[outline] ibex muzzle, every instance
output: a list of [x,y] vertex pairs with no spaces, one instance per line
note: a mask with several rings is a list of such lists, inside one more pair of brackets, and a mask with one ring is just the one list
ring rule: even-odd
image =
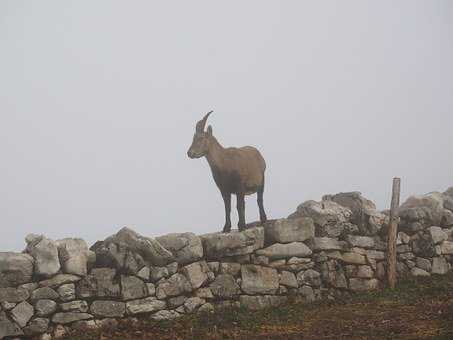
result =
[[237,208],[239,217],[238,230],[244,230],[246,225],[245,218],[245,196],[257,193],[260,216],[260,222],[265,223],[267,219],[264,207],[263,200],[266,164],[264,159],[260,153],[256,148],[249,146],[238,148],[224,148],[213,135],[212,128],[210,125],[205,132],[206,121],[212,112],[211,110],[196,125],[196,130],[194,135],[192,144],[187,153],[189,158],[197,158],[206,157],[211,169],[214,180],[218,187],[222,195],[225,206],[225,224],[223,231],[228,233],[231,229],[231,194],[237,195]]

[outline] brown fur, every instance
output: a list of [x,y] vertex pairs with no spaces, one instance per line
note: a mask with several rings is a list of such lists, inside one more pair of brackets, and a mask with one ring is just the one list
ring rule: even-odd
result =
[[211,169],[213,177],[224,199],[226,220],[223,231],[228,233],[231,229],[231,222],[230,218],[231,208],[231,194],[237,195],[237,206],[239,217],[239,222],[238,226],[241,231],[245,228],[245,195],[258,194],[258,204],[260,211],[260,219],[263,224],[267,219],[264,209],[263,200],[266,164],[264,159],[260,153],[256,148],[249,146],[238,148],[224,148],[212,134],[212,128],[210,125],[205,133],[204,128],[210,111],[202,120],[197,123],[196,130],[192,144],[188,152],[189,158],[195,158],[206,157]]

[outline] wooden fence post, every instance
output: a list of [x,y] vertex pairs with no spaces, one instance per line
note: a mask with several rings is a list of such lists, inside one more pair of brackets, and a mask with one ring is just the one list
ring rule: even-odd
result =
[[394,178],[393,180],[392,195],[390,211],[390,216],[388,232],[387,247],[387,275],[388,283],[390,288],[395,288],[396,282],[396,242],[397,238],[398,216],[398,209],[400,198],[400,178]]

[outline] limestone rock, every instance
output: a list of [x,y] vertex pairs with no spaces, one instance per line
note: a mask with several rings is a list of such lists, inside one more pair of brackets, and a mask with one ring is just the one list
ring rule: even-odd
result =
[[249,254],[264,246],[264,229],[261,227],[254,227],[241,232],[233,231],[229,233],[216,233],[201,235],[200,237],[202,241],[204,250],[205,257],[209,260],[214,260],[233,256]]
[[349,235],[346,237],[346,241],[353,247],[358,247],[362,248],[369,249],[373,248],[375,244],[374,239],[371,237],[363,236]]
[[150,268],[146,266],[145,266],[137,272],[137,276],[146,282],[150,280]]
[[31,255],[34,259],[34,268],[35,274],[40,275],[44,277],[49,277],[56,274],[60,269],[60,263],[59,259],[57,246],[55,242],[41,235],[40,236],[31,234],[26,237],[27,245],[26,252]]
[[242,265],[241,270],[242,282],[241,287],[244,292],[251,295],[258,294],[275,294],[279,287],[279,279],[277,270],[270,268],[255,265],[249,264],[251,265]]
[[349,264],[356,264],[363,265],[367,263],[366,260],[365,256],[361,255],[357,253],[351,252],[346,252],[341,255],[341,257],[342,261]]
[[0,339],[7,337],[15,336],[19,336],[23,335],[23,332],[17,324],[6,318],[2,319],[1,317],[0,320]]
[[0,288],[0,302],[9,302],[14,303],[21,302],[28,299],[30,295],[28,291],[26,289],[22,288],[12,288],[8,287],[10,288]]
[[174,258],[171,252],[164,248],[159,242],[154,239],[142,236],[126,227],[121,229],[118,233],[108,238],[103,242],[107,244],[113,243],[125,246],[129,250],[140,255],[146,262],[152,265],[163,266],[174,261]]
[[76,284],[76,295],[81,298],[102,297],[120,297],[120,288],[119,283],[115,281],[116,271],[110,268],[94,268],[90,274],[78,282]]
[[32,317],[34,313],[34,309],[32,305],[25,301],[22,301],[22,302],[15,306],[11,311],[11,316],[14,321],[22,328],[26,326],[28,322]]
[[374,273],[371,267],[369,266],[363,265],[358,267],[357,274],[356,274],[358,278],[372,278],[374,277]]
[[39,300],[35,303],[35,307],[36,315],[41,316],[41,317],[50,315],[54,313],[57,309],[57,304],[54,300],[42,299],[44,300]]
[[256,296],[240,295],[240,304],[246,308],[252,310],[258,310],[266,308],[275,307],[281,305],[287,301],[287,298],[284,296],[274,296],[270,295]]
[[449,269],[450,271],[451,266],[446,260],[445,258],[441,257],[434,257],[433,260],[432,266],[431,273],[436,274],[440,274],[442,275],[448,273]]
[[39,284],[42,287],[48,287],[55,288],[64,284],[74,283],[79,281],[81,278],[78,276],[70,274],[57,274],[57,275],[53,277],[46,280],[40,281]]
[[60,286],[57,291],[59,295],[61,300],[64,302],[70,301],[76,299],[75,284],[71,283],[68,284],[65,284]]
[[440,244],[441,254],[446,255],[453,255],[453,242],[449,241],[445,241]]
[[49,324],[49,319],[43,318],[36,318],[32,320],[31,320],[28,325],[23,330],[25,335],[30,336],[34,335],[41,334],[47,331]]
[[91,304],[90,308],[90,312],[94,315],[98,317],[117,318],[121,318],[124,316],[126,309],[126,305],[124,302],[114,301],[110,301],[98,300],[100,301],[95,301]]
[[413,267],[411,270],[411,275],[414,276],[430,276],[430,273],[424,270],[417,267]]
[[82,300],[75,300],[77,301],[73,301],[60,304],[59,308],[60,306],[61,311],[66,312],[79,312],[83,313],[88,312],[88,305],[86,301]]
[[66,238],[61,240],[57,240],[56,243],[60,257],[61,264],[64,273],[73,274],[81,276],[87,276],[87,264],[90,256],[93,256],[89,250],[87,244],[83,239],[77,238]]
[[33,273],[33,259],[30,255],[26,254],[9,252],[0,252],[0,287],[14,287],[31,281]]
[[150,279],[152,282],[156,282],[163,278],[165,278],[169,276],[169,273],[167,268],[165,267],[151,267],[150,270]]
[[191,292],[193,288],[191,284],[184,275],[178,273],[173,275],[168,279],[159,282],[156,290],[156,294],[158,298],[162,298],[176,296],[187,293]]
[[333,250],[342,250],[346,248],[346,243],[332,238],[324,237],[315,237],[307,242],[309,247],[314,251]]
[[402,204],[398,210],[399,216],[401,220],[400,226],[401,230],[412,234],[420,230],[424,229],[424,226],[440,226],[442,221],[443,211],[443,201],[442,194],[434,192],[423,196],[411,196]]
[[56,291],[49,287],[42,287],[35,290],[31,293],[31,301],[35,301],[43,299],[58,300],[59,296],[59,295]]
[[287,218],[311,217],[317,227],[323,227],[327,225],[335,225],[344,223],[349,222],[352,213],[349,209],[342,206],[330,200],[325,200],[318,202],[311,200],[303,203],[297,207],[297,211]]
[[301,218],[289,219],[283,219],[277,220],[270,224],[266,226],[265,231],[265,240],[266,244],[282,243],[301,242],[306,240],[315,236],[315,228],[312,218],[302,217]]
[[185,276],[190,283],[193,290],[197,289],[203,285],[204,283],[208,281],[208,277],[207,273],[209,272],[209,268],[204,260],[187,265],[183,267],[181,271]]
[[177,312],[173,310],[161,310],[151,316],[152,319],[155,320],[171,320],[180,317],[180,314]]
[[221,262],[219,268],[219,272],[222,274],[229,274],[235,276],[237,276],[240,272],[241,268],[241,264],[237,263],[235,263]]
[[239,294],[240,290],[238,285],[236,281],[232,275],[226,274],[219,274],[216,278],[210,285],[211,293],[216,297],[224,299],[229,299],[234,297]]
[[121,275],[122,299],[125,300],[131,300],[138,299],[146,297],[148,292],[146,284],[140,279],[134,276],[127,276]]
[[321,285],[322,281],[321,280],[321,274],[318,272],[312,269],[308,269],[308,270],[298,273],[297,277],[297,281],[298,281],[300,285],[308,285],[313,287],[317,287]]
[[162,236],[155,238],[164,248],[168,250],[174,255],[175,261],[182,265],[183,265],[198,261],[203,258],[203,248],[202,243],[200,238],[193,233],[173,233]]
[[418,257],[416,259],[416,266],[421,269],[429,273],[430,271],[431,273],[431,262],[430,260]]
[[359,227],[361,234],[371,236],[379,232],[386,220],[386,216],[376,210],[375,204],[371,201],[362,196],[360,192],[349,192],[345,193],[340,193],[332,196],[331,200],[352,211],[351,222]]
[[288,258],[295,257],[306,257],[311,256],[312,252],[304,243],[300,242],[294,242],[285,244],[278,243],[274,244],[266,248],[255,251],[257,255],[265,256],[273,260]]
[[280,285],[283,285],[287,287],[298,288],[298,283],[295,275],[294,274],[294,273],[286,271],[282,271],[280,275]]
[[448,239],[448,237],[447,233],[442,230],[442,228],[434,226],[433,226],[428,229],[428,230],[432,240],[434,244],[438,244]]
[[126,304],[126,311],[128,315],[133,315],[143,313],[149,313],[159,311],[166,307],[165,301],[158,300],[154,297],[147,297],[147,298],[136,300],[128,301]]
[[196,310],[206,302],[205,300],[198,297],[191,297],[184,302],[184,308],[186,313],[192,313]]
[[93,319],[92,318],[94,317],[92,315],[87,313],[71,312],[59,312],[61,313],[56,313],[52,318],[52,322],[58,324],[68,324],[76,321]]
[[123,273],[133,275],[137,274],[139,270],[145,266],[146,262],[140,254],[128,248],[127,244],[121,243],[120,244],[107,241],[98,241],[89,249],[94,252],[96,257],[96,267],[104,267],[113,268]]

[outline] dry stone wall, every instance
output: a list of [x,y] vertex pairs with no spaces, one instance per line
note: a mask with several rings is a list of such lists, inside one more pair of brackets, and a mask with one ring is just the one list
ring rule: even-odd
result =
[[[198,311],[211,311],[217,308],[243,306],[252,310],[283,304],[289,296],[296,296],[307,302],[323,299],[344,298],[355,292],[379,289],[383,286],[385,270],[386,231],[389,213],[377,211],[374,204],[357,192],[323,196],[322,201],[305,201],[287,218],[271,221],[262,226],[256,224],[243,232],[213,233],[198,236],[192,233],[174,233],[154,238],[144,237],[127,227],[89,248],[83,239],[69,238],[54,241],[42,235],[27,235],[26,248],[22,253],[0,252],[0,338],[38,337],[48,339],[64,334],[68,327],[81,328],[113,327],[117,319],[146,315],[157,320],[174,318]],[[453,187],[444,192],[411,197],[399,208],[400,222],[397,245],[398,260],[397,267],[399,277],[441,275],[450,271],[453,261]]]

